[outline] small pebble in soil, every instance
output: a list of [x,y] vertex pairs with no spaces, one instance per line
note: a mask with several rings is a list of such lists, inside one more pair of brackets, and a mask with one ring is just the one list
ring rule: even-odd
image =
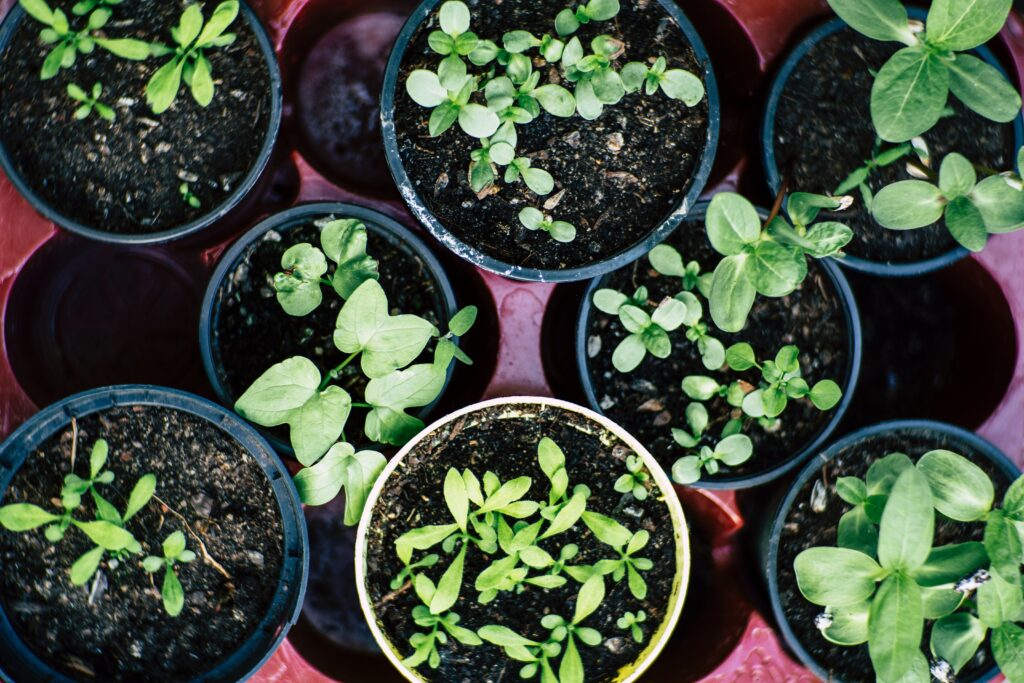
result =
[[810,505],[813,512],[817,513],[821,513],[825,511],[827,504],[827,491],[823,482],[818,478],[813,486],[810,498]]
[[940,683],[953,683],[955,680],[955,675],[951,665],[943,659],[939,658],[930,663],[930,672],[933,678]]
[[989,572],[985,569],[979,569],[969,576],[957,582],[954,588],[954,590],[963,594],[968,595],[976,590],[991,578]]
[[823,631],[832,626],[834,620],[832,615],[826,612],[822,612],[815,616],[814,623],[815,627],[820,630]]
[[593,335],[589,337],[587,345],[587,353],[589,358],[595,358],[600,352],[602,343],[601,341],[601,337],[597,335]]
[[625,638],[617,637],[606,640],[604,644],[607,649],[614,654],[618,654],[622,651],[626,644]]

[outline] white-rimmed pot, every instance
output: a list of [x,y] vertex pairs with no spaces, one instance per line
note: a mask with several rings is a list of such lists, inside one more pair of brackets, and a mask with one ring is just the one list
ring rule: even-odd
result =
[[[479,415],[480,422],[504,419],[521,419],[554,408],[578,415],[593,425],[595,431],[610,433],[624,446],[642,459],[669,510],[673,528],[676,568],[664,619],[647,641],[647,645],[631,663],[621,668],[614,679],[615,683],[631,683],[638,680],[661,652],[680,618],[688,586],[691,564],[688,529],[683,510],[670,480],[655,459],[639,442],[611,420],[586,408],[558,399],[535,397],[508,397],[484,401],[459,410],[433,423],[405,445],[389,463],[370,493],[359,525],[355,548],[355,573],[360,605],[373,636],[389,661],[409,682],[422,683],[427,680],[419,672],[404,665],[398,646],[391,642],[382,629],[367,590],[367,531],[380,523],[373,514],[383,490],[392,476],[403,476],[399,469],[405,459],[434,434],[450,423],[460,420],[473,427],[473,415]],[[431,457],[424,452],[420,457]]]

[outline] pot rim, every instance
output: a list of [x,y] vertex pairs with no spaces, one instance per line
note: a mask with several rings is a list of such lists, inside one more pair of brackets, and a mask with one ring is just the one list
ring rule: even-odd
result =
[[[789,484],[784,496],[773,513],[764,568],[767,580],[772,614],[785,642],[803,664],[822,680],[836,680],[810,654],[795,634],[786,616],[780,599],[778,573],[778,549],[782,528],[797,496],[805,483],[839,452],[860,441],[881,434],[902,431],[926,431],[950,436],[969,446],[982,457],[986,458],[1012,479],[1022,474],[1017,466],[996,446],[979,435],[955,425],[928,419],[901,419],[877,423],[857,430],[832,443],[809,462],[793,481]],[[998,669],[994,664],[989,670],[979,675],[975,680],[982,681],[988,680],[997,674]]]
[[634,437],[609,419],[586,408],[563,400],[544,397],[512,396],[486,400],[463,408],[436,421],[411,440],[392,458],[376,481],[368,497],[358,528],[355,549],[356,586],[362,611],[375,640],[396,670],[410,683],[423,683],[424,679],[402,664],[402,659],[380,627],[366,588],[367,530],[370,524],[374,507],[387,481],[410,452],[432,433],[447,424],[469,414],[500,406],[527,405],[556,408],[582,415],[613,434],[643,460],[662,493],[672,519],[676,541],[676,566],[675,583],[665,618],[638,660],[619,670],[615,683],[634,683],[660,654],[679,621],[688,588],[692,560],[689,543],[689,530],[681,504],[674,492],[672,483],[653,457]]
[[[393,239],[405,245],[425,263],[427,270],[439,289],[438,294],[450,320],[457,311],[457,302],[451,280],[439,260],[424,241],[410,229],[391,217],[367,206],[345,202],[317,201],[298,204],[267,217],[241,236],[220,258],[204,293],[199,318],[199,345],[204,370],[218,400],[222,405],[230,408],[239,397],[230,397],[227,387],[218,373],[219,366],[214,357],[219,345],[214,337],[221,311],[221,304],[218,294],[224,281],[238,265],[248,249],[271,230],[287,231],[305,224],[298,222],[331,216],[355,218],[365,223],[368,230],[375,230],[389,240]],[[294,452],[291,445],[271,433],[268,429],[253,425],[273,446],[279,453],[292,456]],[[429,414],[444,396],[450,384],[456,364],[450,364],[442,391],[435,400],[417,412],[421,418]]]
[[[243,681],[269,660],[299,616],[308,580],[309,548],[307,529],[298,494],[290,477],[271,447],[250,425],[213,402],[180,390],[150,385],[135,384],[110,386],[81,392],[50,405],[27,420],[0,444],[0,500],[32,448],[67,426],[72,417],[80,417],[118,406],[145,405],[180,411],[201,419],[224,432],[250,455],[264,473],[274,495],[283,530],[282,567],[272,602],[258,624],[238,647],[212,669],[195,677],[193,681]],[[38,676],[54,683],[80,683],[53,669],[24,644],[4,610],[0,607],[0,651],[6,670],[0,671],[0,678],[7,680],[35,680]]]
[[[240,0],[240,12],[253,32],[268,70],[271,105],[267,128],[260,151],[241,183],[216,207],[188,223],[153,233],[118,233],[103,230],[68,217],[31,187],[27,178],[19,172],[7,146],[0,139],[0,169],[19,192],[39,214],[59,227],[84,238],[112,244],[139,245],[161,244],[197,234],[224,218],[241,203],[255,186],[268,165],[279,133],[283,108],[282,79],[276,54],[266,29],[246,0]],[[15,3],[0,23],[0,55],[5,52],[21,22],[28,15],[21,6]]]
[[[832,409],[830,419],[806,445],[774,468],[747,475],[726,476],[699,480],[690,487],[711,490],[734,490],[755,487],[775,480],[797,467],[827,442],[845,415],[854,397],[859,379],[863,352],[862,327],[857,302],[847,279],[832,258],[816,260],[834,286],[847,326],[847,345],[849,358],[846,365],[844,381],[845,390],[839,404]],[[591,380],[587,352],[588,323],[594,308],[592,302],[593,293],[613,274],[609,273],[592,280],[588,286],[580,305],[576,323],[575,354],[577,371],[583,391],[591,410],[603,414]],[[710,202],[702,201],[695,206],[690,218],[702,220]],[[763,221],[769,214],[759,206],[757,211]]]
[[[835,17],[824,21],[802,38],[788,54],[772,79],[762,118],[760,137],[762,166],[766,173],[769,190],[776,195],[781,185],[782,179],[777,166],[774,141],[775,137],[775,118],[779,104],[790,76],[806,55],[821,41],[848,26],[841,18]],[[967,256],[970,252],[958,244],[946,252],[920,261],[894,263],[874,261],[848,254],[837,262],[853,271],[881,277],[912,277],[927,274],[944,268]],[[987,46],[982,45],[970,51],[998,70],[1011,81],[1002,63]],[[1024,113],[1020,113],[1012,121],[1016,150],[1024,144]],[[907,7],[911,18],[924,19],[928,11],[915,7]]]
[[407,174],[399,152],[395,122],[395,106],[398,77],[404,55],[416,33],[435,7],[444,0],[423,0],[407,20],[397,38],[386,67],[380,101],[382,131],[387,164],[404,202],[417,220],[443,245],[458,256],[483,269],[512,279],[545,282],[571,282],[583,280],[614,270],[635,259],[665,239],[680,225],[702,193],[709,178],[717,151],[721,122],[718,88],[709,53],[692,23],[673,0],[655,0],[678,25],[702,66],[708,107],[708,124],[700,162],[691,175],[690,187],[685,195],[664,218],[650,228],[649,232],[636,243],[593,263],[566,269],[534,268],[521,267],[492,257],[457,237],[445,227],[427,207]]

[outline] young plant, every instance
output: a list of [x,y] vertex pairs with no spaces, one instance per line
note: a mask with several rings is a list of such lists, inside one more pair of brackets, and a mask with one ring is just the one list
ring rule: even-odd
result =
[[643,610],[639,610],[636,614],[628,611],[624,613],[624,615],[618,619],[616,623],[619,629],[624,630],[628,630],[636,643],[643,643],[644,635],[642,628],[640,625],[646,621],[646,614]]
[[[896,182],[881,189],[872,201],[871,210],[876,220],[886,228],[904,230],[929,226],[944,217],[946,226],[957,242],[970,251],[979,252],[986,245],[989,234],[997,234],[1015,231],[1024,227],[1024,186],[1019,175],[1012,172],[990,174],[979,181],[976,169],[967,158],[957,153],[950,153],[943,159],[938,176],[929,180],[913,179]],[[1024,161],[1024,146],[1018,153],[1018,162]]]
[[507,184],[517,183],[521,179],[531,191],[538,195],[544,196],[551,193],[554,188],[554,179],[547,171],[532,167],[532,161],[526,157],[516,157],[507,167],[503,178]]
[[967,52],[985,43],[997,34],[1005,23],[1011,4],[1002,0],[938,0],[931,4],[923,29],[912,24],[904,7],[898,0],[828,0],[831,7],[852,28],[872,39],[902,43],[906,46],[893,54],[877,73],[872,87],[870,107],[873,124],[880,137],[889,142],[904,142],[931,129],[941,117],[950,92],[974,112],[994,121],[1007,123],[1020,114],[1021,97],[999,70]]
[[151,555],[143,559],[142,566],[146,572],[153,574],[163,569],[164,575],[161,592],[164,608],[169,616],[176,617],[181,613],[184,605],[184,593],[182,585],[175,571],[174,566],[179,563],[186,564],[191,562],[197,557],[193,551],[186,549],[186,540],[184,534],[180,531],[175,531],[164,540],[162,545],[163,557]]
[[799,360],[800,350],[794,345],[783,346],[776,355],[775,359],[758,362],[753,348],[744,341],[733,345],[726,352],[726,362],[733,371],[741,372],[757,367],[761,374],[759,386],[744,396],[741,407],[745,415],[752,418],[776,418],[784,412],[789,400],[807,398],[819,411],[831,410],[841,399],[842,391],[832,379],[819,380],[812,388],[803,377]]
[[179,187],[179,193],[183,201],[191,207],[198,210],[202,205],[201,201],[191,190],[190,184],[184,181]]
[[[717,474],[720,468],[720,463],[733,467],[741,465],[750,459],[753,453],[753,446],[749,437],[744,434],[729,434],[712,446],[702,445],[696,455],[687,455],[680,458],[675,462],[672,468],[673,479],[678,483],[688,485],[699,481],[703,472],[712,475]],[[679,429],[673,429],[673,436],[678,444],[687,448],[693,448],[697,446],[686,446],[699,438],[700,434],[691,423],[690,426],[696,435],[694,437]]]
[[124,0],[81,0],[73,6],[72,11],[75,16],[83,16],[88,14],[98,7],[114,7],[121,4]]
[[40,77],[44,81],[53,78],[63,68],[71,68],[76,62],[78,54],[91,54],[97,46],[125,59],[140,61],[152,56],[151,45],[145,42],[133,39],[120,39],[108,38],[98,33],[106,26],[112,15],[111,10],[102,7],[89,13],[86,26],[78,30],[72,29],[66,14],[61,9],[51,9],[45,0],[19,0],[19,4],[31,18],[47,26],[40,31],[40,40],[45,44],[54,46],[47,55],[41,68]]
[[555,20],[555,29],[559,36],[567,36],[576,32],[580,26],[594,21],[598,22],[607,21],[614,18],[620,11],[620,0],[590,0],[589,2],[578,5],[575,10],[566,8],[559,12]]
[[116,114],[113,108],[99,101],[103,91],[102,84],[98,82],[94,84],[90,95],[77,84],[72,83],[67,86],[68,97],[79,103],[74,113],[74,117],[79,120],[87,118],[95,111],[100,117],[109,122],[114,122]]
[[564,221],[554,220],[537,209],[532,207],[527,207],[520,210],[519,217],[521,224],[529,230],[542,230],[548,232],[554,240],[564,243],[572,242],[576,236],[576,228],[571,224]]
[[211,65],[206,53],[216,49],[227,47],[235,42],[237,34],[225,32],[237,17],[239,10],[238,0],[226,0],[217,6],[208,20],[204,20],[201,6],[197,4],[188,5],[182,13],[178,25],[170,30],[174,44],[173,48],[162,45],[154,47],[155,56],[174,55],[151,78],[146,89],[147,101],[155,115],[163,113],[174,103],[183,80],[190,90],[194,99],[203,108],[212,102],[215,89]]
[[614,549],[618,554],[619,558],[599,560],[594,566],[594,573],[600,576],[609,575],[617,583],[625,577],[631,593],[637,600],[645,600],[647,593],[647,585],[640,572],[651,570],[653,563],[649,558],[635,557],[649,542],[650,536],[649,531],[641,530],[633,533],[612,518],[595,512],[588,511],[583,513],[582,518],[586,525],[600,541]]
[[806,257],[823,258],[837,255],[852,237],[852,231],[844,225],[832,221],[814,222],[822,209],[840,210],[849,206],[850,197],[836,198],[805,193],[794,193],[788,197],[787,211],[792,224],[779,215],[773,216],[764,229],[755,207],[747,200],[736,193],[724,192],[716,195],[709,205],[705,220],[709,239],[714,249],[724,256],[714,271],[710,295],[710,312],[715,324],[725,332],[736,332],[743,328],[757,293],[771,297],[787,296],[801,284],[807,273]]
[[631,494],[636,500],[642,501],[648,497],[647,484],[650,480],[650,476],[645,467],[642,460],[639,456],[631,455],[626,458],[627,472],[619,477],[614,486],[615,491],[625,494]]
[[625,46],[623,42],[607,35],[601,35],[594,38],[591,43],[592,54],[584,56],[581,43],[577,37],[570,40],[563,53],[561,63],[567,80],[575,85],[573,95],[576,102],[576,108],[582,118],[589,120],[597,119],[603,111],[604,106],[617,104],[626,95],[626,88],[619,74],[613,67],[613,62],[623,53]]
[[482,139],[492,136],[497,130],[501,122],[496,114],[485,106],[470,101],[477,88],[477,79],[466,75],[456,84],[448,76],[447,84],[457,86],[449,89],[441,80],[441,74],[419,68],[411,73],[406,82],[407,93],[419,105],[432,110],[428,125],[430,136],[435,137],[440,136],[458,122],[461,129],[469,136]]
[[462,57],[468,56],[479,46],[480,40],[477,35],[469,30],[470,22],[470,15],[467,5],[456,0],[450,0],[442,4],[439,10],[439,23],[442,30],[431,32],[428,38],[430,49],[446,58],[441,63],[439,71],[441,82],[456,90],[460,88],[466,77],[467,69]]
[[521,84],[517,84],[508,76],[497,77],[489,81],[484,88],[484,92],[488,108],[497,113],[503,120],[509,117],[504,114],[514,108],[527,113],[524,117],[519,111],[511,112],[516,123],[524,124],[529,123],[539,116],[542,109],[556,117],[569,118],[577,111],[574,96],[562,86],[555,84],[538,85],[541,77],[540,71],[532,71]]
[[874,196],[871,189],[867,183],[873,173],[879,169],[887,167],[905,158],[915,150],[909,142],[883,148],[881,138],[876,138],[871,157],[865,160],[863,164],[848,175],[840,184],[832,194],[836,196],[842,196],[846,195],[854,190],[858,190],[866,207],[870,210]]
[[[1016,480],[1006,493],[1001,509],[994,507],[995,487],[983,470],[964,457],[944,449],[926,453],[915,464],[904,454],[894,453],[872,464],[865,481],[851,476],[837,480],[837,493],[854,507],[843,515],[838,532],[838,547],[814,547],[799,553],[794,563],[799,589],[807,600],[826,609],[815,621],[824,638],[843,647],[866,644],[878,680],[928,683],[932,674],[940,680],[952,680],[987,640],[998,665],[1011,683],[1024,682],[1024,632],[1018,624],[1024,614],[1021,578],[1022,548],[1019,533],[1024,523],[1024,478]],[[946,520],[980,527],[982,540],[933,547],[937,512]],[[926,622],[930,623],[929,659],[921,649]]]
[[623,67],[621,77],[627,93],[638,92],[642,87],[648,96],[652,96],[660,89],[668,97],[683,101],[688,107],[693,107],[703,99],[705,92],[703,83],[697,76],[683,69],[667,69],[667,59],[660,55],[650,67],[641,62],[630,62]]
[[473,191],[482,194],[492,187],[496,178],[496,166],[507,166],[513,162],[518,138],[514,125],[510,120],[501,124],[493,136],[481,139],[481,147],[471,152],[471,161],[469,169],[469,182]]
[[647,290],[641,286],[631,299],[621,292],[610,289],[600,289],[594,293],[593,303],[597,309],[609,315],[617,315],[622,325],[630,334],[621,341],[613,353],[612,360],[613,366],[620,372],[629,373],[641,364],[648,352],[658,358],[666,358],[671,354],[672,346],[670,334],[684,324],[691,316],[687,304],[675,298],[667,297],[659,303],[652,313],[648,313]]

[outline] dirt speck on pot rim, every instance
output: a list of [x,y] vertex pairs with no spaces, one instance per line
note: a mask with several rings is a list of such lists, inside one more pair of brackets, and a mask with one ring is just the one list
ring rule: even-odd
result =
[[[625,472],[625,457],[632,452],[617,436],[586,416],[555,406],[531,404],[500,404],[454,419],[425,437],[409,452],[383,485],[365,529],[365,588],[378,625],[401,659],[413,652],[408,640],[418,629],[409,615],[419,601],[412,590],[391,590],[389,583],[403,567],[394,550],[394,539],[414,527],[451,521],[441,489],[448,467],[467,468],[479,477],[491,470],[504,482],[519,476],[530,476],[532,485],[524,500],[546,500],[549,482],[537,463],[537,443],[547,435],[564,450],[570,488],[584,483],[593,491],[586,508],[614,517],[633,532],[646,528],[651,540],[638,555],[652,559],[654,566],[642,574],[649,588],[645,600],[636,600],[623,580],[617,584],[606,576],[607,594],[599,609],[582,623],[599,631],[603,639],[596,647],[579,647],[587,681],[610,683],[620,670],[646,653],[678,602],[669,602],[674,589],[684,590],[688,577],[677,576],[678,533],[669,507],[653,487],[646,500],[638,501],[613,490],[616,479]],[[530,586],[522,593],[500,592],[492,603],[478,604],[474,578],[502,553],[485,555],[472,545],[466,559],[464,582],[457,603],[450,609],[461,616],[459,625],[474,630],[489,624],[504,625],[531,639],[543,641],[549,632],[540,625],[541,616],[554,613],[569,619],[581,584],[571,579],[561,588],[546,589]],[[471,648],[451,639],[442,647],[440,668],[432,669],[425,663],[415,670],[428,681],[495,681],[516,679],[521,663],[509,660],[501,648],[488,643]],[[588,564],[616,553],[599,542],[581,521],[570,531],[537,543],[555,557],[565,542],[578,544],[580,553],[570,564]],[[645,610],[644,644],[636,644],[615,622],[625,611]],[[442,553],[442,559],[426,573],[436,581],[452,559],[438,547],[412,555],[414,560],[430,552]]]

